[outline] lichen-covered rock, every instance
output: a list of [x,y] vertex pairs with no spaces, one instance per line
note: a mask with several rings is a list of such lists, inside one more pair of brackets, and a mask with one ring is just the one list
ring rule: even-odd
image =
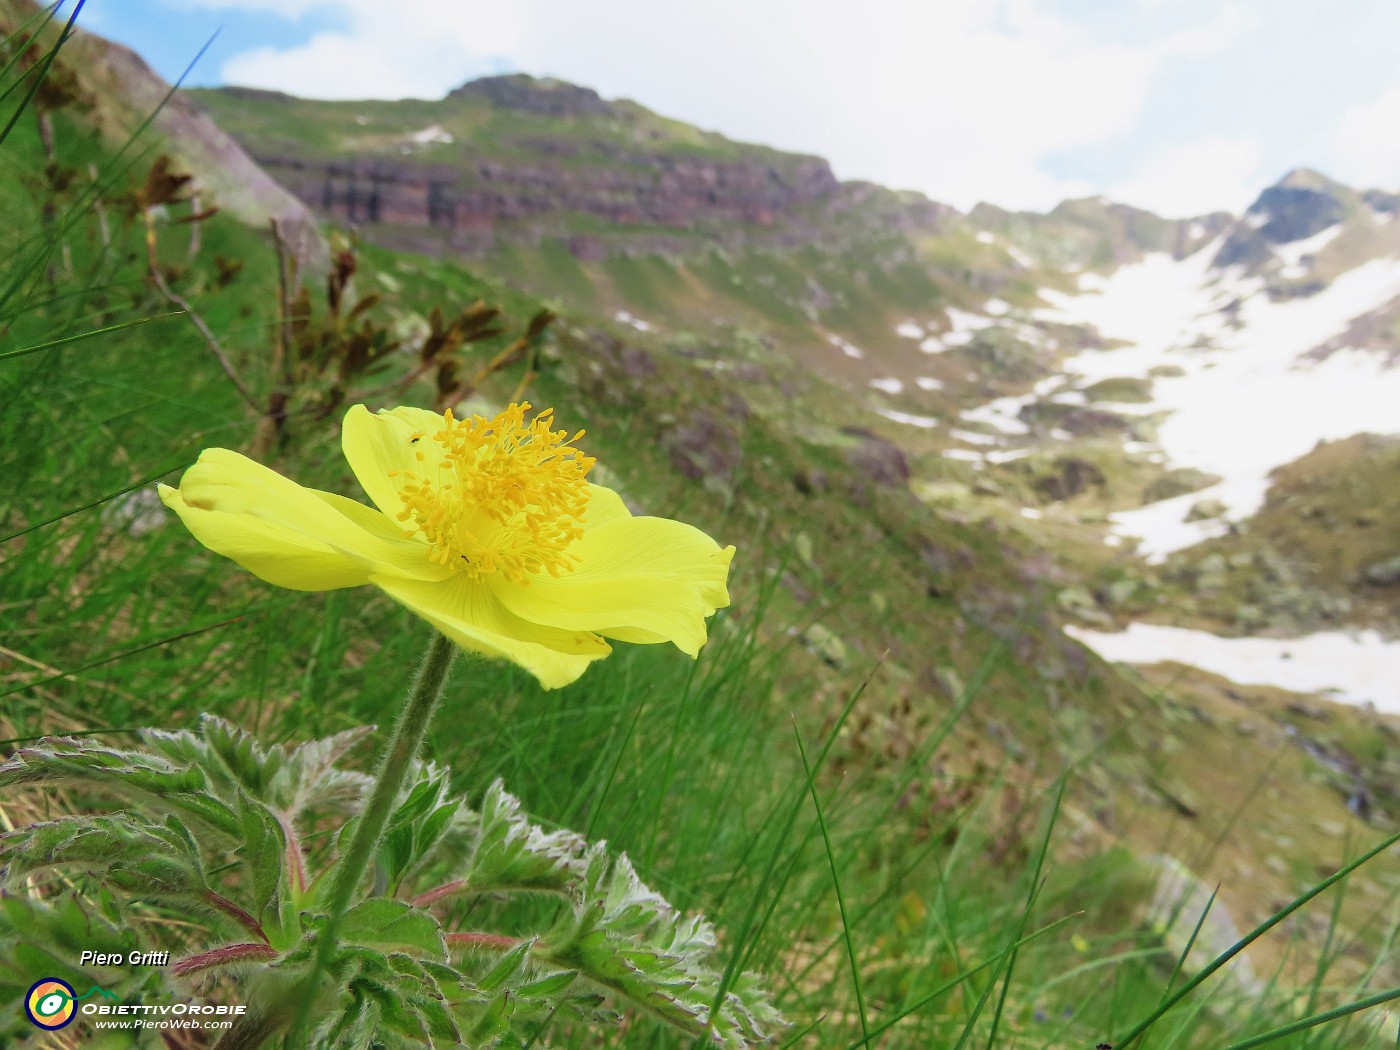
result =
[[743,451],[739,436],[729,419],[704,409],[695,409],[689,416],[670,430],[663,439],[673,466],[686,477],[701,481],[714,491],[730,491],[743,458]]
[[842,428],[842,433],[857,440],[846,451],[846,458],[864,480],[881,485],[907,485],[911,476],[910,468],[904,452],[896,445],[863,428],[855,427]]
[[1106,484],[1105,475],[1097,466],[1079,457],[1065,456],[1056,459],[1049,470],[1036,477],[1032,483],[1037,493],[1048,500],[1057,501],[1069,499],[1082,493],[1092,487],[1101,488]]
[[1180,496],[1206,488],[1217,483],[1221,480],[1218,476],[1191,467],[1180,467],[1169,471],[1149,484],[1143,491],[1143,503],[1151,503]]
[[1368,583],[1378,586],[1386,587],[1400,584],[1400,554],[1398,556],[1370,564],[1362,571],[1362,576]]
[[1216,499],[1204,499],[1196,502],[1191,506],[1185,518],[1187,522],[1216,519],[1221,518],[1227,513],[1228,509],[1224,503]]

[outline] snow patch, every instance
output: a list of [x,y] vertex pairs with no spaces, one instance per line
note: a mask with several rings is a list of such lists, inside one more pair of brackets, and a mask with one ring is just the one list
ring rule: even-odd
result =
[[1029,426],[1018,418],[1020,410],[1034,398],[1030,397],[1004,397],[973,409],[962,411],[961,418],[969,422],[979,423],[991,426],[1005,434],[1012,435],[1024,435],[1030,432]]
[[987,315],[994,317],[1004,316],[1010,310],[1010,304],[1005,301],[998,298],[994,298],[986,301],[983,308]]
[[652,325],[648,322],[637,317],[625,310],[620,310],[614,316],[615,321],[626,324],[642,332],[648,332],[652,331]]
[[1133,622],[1123,633],[1102,633],[1066,626],[1066,633],[1084,643],[1108,661],[1147,664],[1176,660],[1240,683],[1273,686],[1297,692],[1320,692],[1350,704],[1372,703],[1381,711],[1400,714],[1400,678],[1394,671],[1400,664],[1400,642],[1386,641],[1374,630],[1354,635],[1338,632],[1325,632],[1292,639],[1252,638],[1225,638],[1196,630]]
[[877,378],[869,381],[869,386],[891,395],[896,395],[901,393],[904,388],[903,382],[897,378]]
[[939,425],[939,421],[935,418],[906,413],[891,409],[881,408],[876,410],[880,415],[892,421],[924,429],[933,429]]
[[1033,267],[1035,264],[1031,257],[1013,245],[1007,245],[1006,250],[1012,259],[1021,266],[1028,269]]
[[1274,247],[1274,254],[1288,267],[1300,267],[1304,257],[1314,255],[1338,236],[1343,230],[1342,223],[1337,223],[1312,236]]
[[[970,342],[975,333],[994,324],[995,320],[991,317],[968,312],[949,306],[945,311],[949,322],[949,330],[942,335],[943,342],[949,346],[960,346]],[[1000,300],[991,300],[987,305],[998,302]]]
[[833,333],[827,333],[826,336],[829,342],[840,350],[847,357],[858,360],[862,359],[866,356],[861,349],[840,336]]
[[409,138],[415,143],[422,145],[431,144],[452,144],[455,140],[454,136],[440,125],[435,124],[410,134]]
[[992,244],[995,242],[995,238],[993,234],[987,231],[980,231],[975,235],[978,242],[985,244]]
[[[1046,289],[1039,294],[1052,308],[1036,312],[1042,318],[1093,326],[1104,336],[1130,344],[1117,349],[1084,351],[1065,361],[1064,370],[1085,384],[1117,376],[1146,377],[1157,366],[1173,365],[1182,373],[1155,378],[1152,400],[1135,411],[1166,414],[1158,429],[1158,442],[1168,462],[1220,475],[1222,483],[1189,499],[1220,498],[1233,518],[1251,516],[1261,504],[1271,471],[1304,455],[1320,441],[1340,439],[1363,431],[1390,433],[1400,430],[1400,369],[1386,369],[1383,356],[1350,349],[1317,361],[1306,359],[1307,352],[1343,332],[1350,321],[1400,295],[1400,258],[1374,259],[1340,276],[1327,288],[1308,298],[1270,302],[1259,279],[1247,278],[1239,268],[1214,273],[1208,266],[1219,246],[1218,240],[1182,261],[1157,253],[1117,270],[1092,293],[1073,296]],[[1221,523],[1186,523],[1180,519],[1190,506],[1165,502],[1114,516],[1121,532],[1142,538],[1141,552],[1158,559],[1222,528]],[[1024,400],[1002,399],[963,414],[963,418],[989,422],[1009,433],[1026,432],[1012,423]]]
[[935,391],[944,389],[944,384],[936,378],[924,376],[919,376],[914,379],[915,384],[920,390],[929,391]]
[[897,335],[903,338],[914,340],[919,340],[924,338],[927,333],[922,326],[911,320],[906,320],[898,325],[895,330]]
[[994,436],[981,433],[958,429],[954,429],[949,431],[952,437],[969,444],[982,445],[992,445],[998,443],[998,439]]
[[1020,448],[1019,449],[997,450],[988,451],[985,455],[986,460],[995,464],[1000,464],[1020,459],[1029,456],[1034,452],[1032,448]]

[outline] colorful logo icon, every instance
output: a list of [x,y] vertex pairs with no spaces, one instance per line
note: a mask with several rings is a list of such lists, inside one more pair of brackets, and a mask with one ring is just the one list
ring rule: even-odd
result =
[[37,1027],[47,1030],[62,1029],[72,1022],[76,1014],[76,993],[70,984],[58,978],[44,978],[32,985],[25,999],[25,1009],[28,1019]]

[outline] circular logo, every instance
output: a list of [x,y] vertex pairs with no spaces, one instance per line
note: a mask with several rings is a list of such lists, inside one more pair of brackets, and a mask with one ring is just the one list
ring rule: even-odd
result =
[[34,1025],[47,1030],[61,1029],[71,1023],[76,1013],[75,1004],[76,992],[66,981],[54,978],[44,978],[32,985],[25,999],[25,1008],[28,1018]]

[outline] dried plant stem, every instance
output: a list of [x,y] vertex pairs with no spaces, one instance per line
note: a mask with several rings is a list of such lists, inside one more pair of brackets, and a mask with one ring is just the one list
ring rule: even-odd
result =
[[290,286],[294,278],[288,271],[291,265],[280,225],[275,218],[269,221],[276,258],[277,278],[277,321],[273,329],[274,335],[270,368],[273,386],[266,405],[261,411],[250,454],[256,459],[264,458],[283,441],[287,419],[288,390],[291,384],[288,361],[291,318]]
[[185,313],[204,339],[210,351],[242,398],[254,411],[258,410],[257,402],[229,360],[217,338],[201,316],[188,301],[172,289],[161,274],[156,251],[155,219],[151,209],[147,209],[145,216],[146,226],[146,245],[149,276],[154,286],[161,295]]

